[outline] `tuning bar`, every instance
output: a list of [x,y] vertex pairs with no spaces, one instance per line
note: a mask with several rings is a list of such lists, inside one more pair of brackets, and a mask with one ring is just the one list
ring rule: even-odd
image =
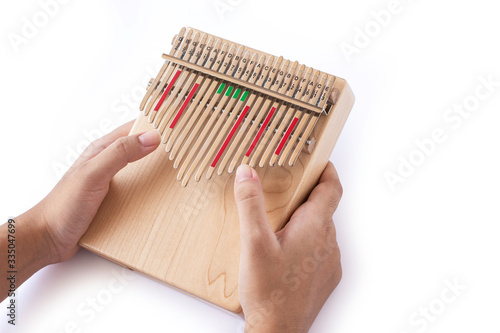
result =
[[163,58],[167,60],[182,66],[193,69],[200,72],[216,77],[222,80],[226,80],[232,82],[232,83],[267,95],[295,105],[306,109],[314,112],[321,113],[325,110],[309,103],[294,99],[287,96],[251,83],[249,82],[238,79],[232,76],[229,76],[195,64],[183,60],[167,54],[163,54]]

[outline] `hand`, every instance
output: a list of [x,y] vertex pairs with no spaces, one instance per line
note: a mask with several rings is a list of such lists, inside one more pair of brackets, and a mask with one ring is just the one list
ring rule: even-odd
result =
[[296,210],[288,223],[281,231],[274,233],[268,221],[264,204],[264,198],[259,178],[255,170],[245,165],[240,166],[237,171],[235,185],[235,197],[239,214],[241,241],[239,288],[240,301],[246,320],[246,332],[307,332],[327,299],[339,283],[342,275],[340,260],[340,253],[336,240],[336,233],[332,218],[342,195],[342,190],[337,173],[332,163],[328,163],[317,185],[309,196],[308,200]]
[[57,262],[65,261],[73,256],[79,249],[78,241],[86,231],[108,191],[110,181],[115,174],[129,163],[137,160],[147,155],[156,149],[160,142],[160,136],[156,130],[127,136],[134,122],[128,122],[102,138],[92,143],[72,166],[55,187],[36,207],[40,214],[41,220],[50,239],[52,261]]
[[[108,191],[110,181],[115,174],[129,163],[137,160],[147,155],[156,149],[160,142],[160,136],[156,130],[128,136],[133,122],[129,122],[107,135],[91,144],[78,159],[48,195],[39,203],[27,212],[14,219],[15,223],[16,251],[19,255],[16,261],[17,274],[15,280],[15,287],[18,287],[33,274],[47,265],[64,261],[72,257],[79,249],[78,242],[89,226]],[[7,248],[8,235],[9,231],[7,223],[0,226],[0,248]],[[0,283],[0,294],[6,296],[8,290],[12,288],[7,279],[1,278]],[[7,272],[7,260],[1,260],[0,265],[0,271]],[[0,295],[0,302],[4,299]]]

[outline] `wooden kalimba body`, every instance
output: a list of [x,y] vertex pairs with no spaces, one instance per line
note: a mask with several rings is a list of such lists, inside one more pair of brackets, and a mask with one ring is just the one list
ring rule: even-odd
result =
[[233,194],[234,170],[242,163],[254,166],[262,182],[267,212],[271,226],[276,231],[282,228],[299,205],[303,203],[318,180],[329,158],[354,102],[354,95],[345,80],[279,57],[274,56],[189,28],[183,28],[174,38],[171,52],[162,56],[167,60],[155,79],[151,81],[141,106],[142,113],[135,122],[132,133],[158,128],[162,137],[162,145],[154,152],[143,159],[128,165],[113,178],[107,195],[88,231],[80,241],[81,246],[116,263],[147,275],[233,312],[241,312],[238,296],[238,275],[240,248],[239,222]]

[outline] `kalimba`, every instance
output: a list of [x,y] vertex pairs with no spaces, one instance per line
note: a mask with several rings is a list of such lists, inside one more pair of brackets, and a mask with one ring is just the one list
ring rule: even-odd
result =
[[329,158],[354,102],[354,95],[345,80],[309,67],[213,36],[192,28],[183,28],[173,39],[171,53],[162,55],[166,60],[156,78],[152,79],[140,107],[143,111],[134,124],[132,134],[157,128],[162,138],[161,147],[145,158],[130,164],[118,173],[111,182],[109,192],[87,232],[80,242],[81,246],[110,260],[234,312],[241,312],[238,296],[238,273],[240,249],[239,221],[233,194],[234,171],[242,162],[256,168],[262,182],[267,212],[271,226],[276,231],[283,227],[297,207],[303,203],[318,180]]

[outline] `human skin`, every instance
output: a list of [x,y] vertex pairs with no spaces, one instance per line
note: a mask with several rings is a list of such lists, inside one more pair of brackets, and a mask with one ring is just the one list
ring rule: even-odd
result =
[[245,332],[307,332],[327,299],[341,280],[340,252],[337,244],[335,227],[332,218],[342,195],[342,188],[334,164],[328,163],[317,185],[313,190],[306,202],[295,211],[290,220],[283,229],[274,234],[267,218],[261,184],[256,171],[247,166],[241,166],[237,171],[235,186],[235,197],[239,213],[241,241],[239,292],[241,304],[246,320]]
[[[241,305],[246,316],[246,332],[307,332],[324,303],[341,279],[340,257],[332,217],[340,199],[342,190],[334,166],[329,162],[316,187],[307,200],[293,215],[287,226],[276,234],[272,231],[267,219],[261,185],[255,170],[247,166],[238,168],[235,183],[235,197],[238,208],[241,232],[241,254],[239,288]],[[80,248],[78,242],[89,226],[108,191],[110,181],[115,174],[129,163],[140,159],[154,151],[160,145],[160,137],[157,131],[128,135],[132,126],[131,121],[91,144],[46,197],[30,210],[15,218],[16,270],[16,288],[39,270],[48,265],[63,262],[73,257]],[[0,272],[9,272],[7,252],[9,228],[7,223],[0,226],[0,249],[5,249],[4,260],[0,260]],[[0,301],[7,297],[10,284],[6,277],[0,279]]]

